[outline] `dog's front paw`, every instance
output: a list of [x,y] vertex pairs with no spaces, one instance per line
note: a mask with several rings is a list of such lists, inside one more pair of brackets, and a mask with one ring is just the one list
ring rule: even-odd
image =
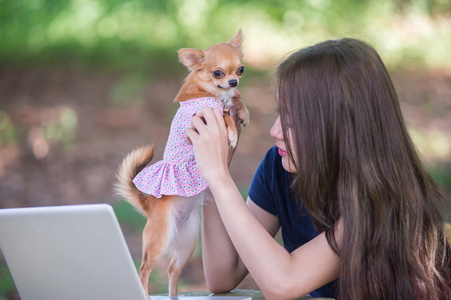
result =
[[250,119],[250,115],[248,110],[246,106],[242,106],[238,111],[238,118],[240,123],[245,127],[249,124]]
[[249,110],[241,99],[242,98],[233,98],[233,103],[234,111],[236,112],[238,121],[245,127],[249,124],[250,116]]
[[228,143],[231,149],[232,149],[236,148],[238,141],[238,135],[237,131],[231,130],[228,129]]
[[249,124],[250,116],[248,109],[244,103],[241,98],[241,96],[238,90],[235,90],[235,95],[232,99],[232,103],[235,111],[237,115],[238,121],[245,127]]

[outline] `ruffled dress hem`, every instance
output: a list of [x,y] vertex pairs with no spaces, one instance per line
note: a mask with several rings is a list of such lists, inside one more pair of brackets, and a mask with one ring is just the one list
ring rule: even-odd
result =
[[195,165],[190,165],[187,163],[172,163],[161,160],[141,171],[132,181],[141,192],[152,195],[157,198],[161,198],[164,195],[177,195],[189,197],[197,194],[205,190],[208,186],[206,182],[201,176],[199,171]]

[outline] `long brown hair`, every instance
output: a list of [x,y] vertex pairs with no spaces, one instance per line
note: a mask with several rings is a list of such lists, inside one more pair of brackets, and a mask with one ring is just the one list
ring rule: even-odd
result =
[[[285,140],[289,144],[288,130],[293,137],[293,145],[288,144],[288,151],[297,171],[292,187],[307,209],[317,230],[321,232],[325,231],[329,244],[341,258],[339,282],[339,298],[347,299],[451,299],[451,254],[445,237],[442,210],[444,199],[435,182],[425,169],[407,131],[393,84],[381,58],[370,45],[355,39],[341,39],[324,42],[295,52],[282,62],[276,71],[278,103]],[[339,218],[344,224],[343,239],[339,248],[334,235],[334,227]]]

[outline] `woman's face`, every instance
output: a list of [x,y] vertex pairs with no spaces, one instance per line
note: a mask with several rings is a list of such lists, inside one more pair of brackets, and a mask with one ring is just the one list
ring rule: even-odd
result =
[[[287,144],[285,142],[281,124],[280,115],[276,120],[273,126],[270,131],[271,136],[276,139],[276,147],[277,145],[279,155],[282,157],[282,164],[284,169],[288,172],[292,173],[296,173],[297,171],[295,167],[288,154]],[[290,140],[290,144],[294,146],[292,133],[290,129],[288,129],[288,135]],[[293,157],[296,157],[296,152],[292,150]]]

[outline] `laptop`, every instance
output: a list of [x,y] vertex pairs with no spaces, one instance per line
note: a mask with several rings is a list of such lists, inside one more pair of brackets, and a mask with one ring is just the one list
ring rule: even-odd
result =
[[[144,300],[148,299],[141,286],[139,277],[113,209],[110,205],[106,204],[79,205],[27,208],[0,209],[0,248],[6,261],[22,300],[97,300],[101,299],[110,300]],[[250,297],[222,297],[218,296],[192,297],[188,296],[172,297],[152,296],[151,299],[223,299],[250,299]]]

